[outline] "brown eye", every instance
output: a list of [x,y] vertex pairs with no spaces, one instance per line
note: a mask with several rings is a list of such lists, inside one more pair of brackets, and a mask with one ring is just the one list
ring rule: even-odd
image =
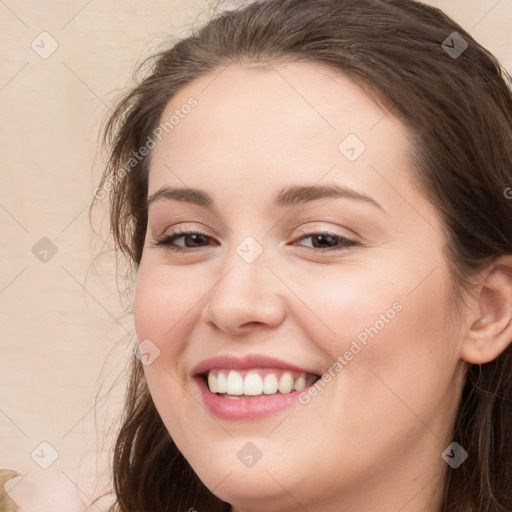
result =
[[[188,250],[186,249],[201,248],[206,246],[212,243],[212,237],[202,233],[193,231],[183,232],[178,232],[167,236],[155,242],[155,246],[162,246],[170,250],[181,252],[185,252]],[[180,239],[181,243],[175,243]]]
[[312,233],[305,236],[298,240],[304,240],[309,239],[312,241],[308,244],[304,244],[304,246],[314,249],[326,250],[339,249],[350,247],[358,245],[355,241],[338,235],[324,232],[318,233]]
[[192,233],[190,234],[185,234],[174,238],[175,241],[183,238],[185,241],[185,247],[195,247],[200,246],[206,242],[204,241],[208,241],[209,237],[199,233]]

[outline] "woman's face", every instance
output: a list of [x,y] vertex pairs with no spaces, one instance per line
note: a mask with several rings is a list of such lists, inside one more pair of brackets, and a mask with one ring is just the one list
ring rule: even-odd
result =
[[[215,494],[241,511],[342,510],[408,511],[420,510],[447,466],[440,455],[450,442],[450,431],[460,397],[464,369],[448,267],[443,252],[444,239],[437,211],[412,184],[407,130],[346,77],[317,63],[288,63],[269,66],[235,65],[196,80],[173,98],[162,117],[162,123],[175,116],[154,149],[149,176],[149,219],[136,290],[135,319],[148,385],[157,408],[171,436],[200,478]],[[322,376],[322,380],[307,388],[312,380]],[[155,245],[167,237],[168,245]]]

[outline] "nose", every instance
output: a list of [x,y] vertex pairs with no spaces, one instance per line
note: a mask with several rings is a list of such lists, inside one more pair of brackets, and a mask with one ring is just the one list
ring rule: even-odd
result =
[[267,267],[267,261],[263,254],[254,262],[248,263],[243,260],[236,253],[225,262],[221,276],[210,292],[203,313],[203,320],[230,335],[240,335],[248,332],[255,327],[275,327],[282,323],[286,315],[283,295],[285,291],[283,285]]

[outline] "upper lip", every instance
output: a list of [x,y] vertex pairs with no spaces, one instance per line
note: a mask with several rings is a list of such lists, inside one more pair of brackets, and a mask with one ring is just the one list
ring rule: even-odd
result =
[[203,361],[193,368],[193,373],[198,375],[207,373],[210,369],[215,368],[242,370],[256,368],[275,368],[317,375],[315,371],[303,368],[275,358],[257,354],[250,354],[243,357],[239,357],[227,355],[222,355],[210,358]]

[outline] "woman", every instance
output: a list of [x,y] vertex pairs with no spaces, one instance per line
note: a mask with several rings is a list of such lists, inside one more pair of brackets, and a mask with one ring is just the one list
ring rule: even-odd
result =
[[411,0],[266,0],[225,13],[159,55],[145,78],[121,101],[107,124],[105,140],[111,155],[96,197],[111,191],[111,227],[116,243],[137,271],[134,313],[139,348],[134,356],[124,418],[115,448],[113,472],[117,511],[348,511],[512,511],[512,392],[512,207],[508,191],[512,183],[512,103],[509,79],[499,63],[464,30],[438,10]]

